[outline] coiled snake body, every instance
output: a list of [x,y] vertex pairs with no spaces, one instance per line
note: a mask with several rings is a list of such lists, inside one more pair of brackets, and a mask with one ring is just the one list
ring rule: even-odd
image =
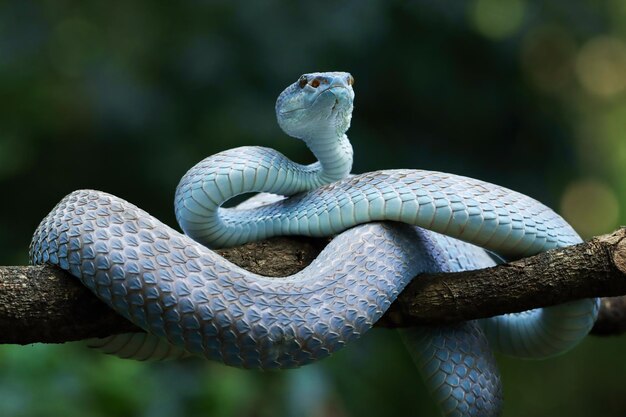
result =
[[[31,262],[56,264],[75,275],[101,299],[148,333],[120,335],[89,342],[108,353],[140,359],[197,355],[245,368],[286,368],[300,366],[327,356],[367,331],[380,317],[411,278],[421,272],[450,271],[485,267],[495,264],[482,247],[507,257],[520,257],[581,242],[574,230],[552,210],[522,194],[477,180],[444,173],[413,170],[389,170],[351,176],[352,148],[345,134],[350,124],[353,105],[352,76],[344,72],[306,74],[282,92],[276,104],[277,119],[285,132],[304,141],[320,161],[306,166],[294,163],[276,151],[257,147],[236,148],[204,159],[183,177],[176,192],[176,216],[186,235],[182,235],[135,206],[109,194],[90,190],[77,191],[64,198],[38,226],[31,245]],[[501,389],[491,347],[511,355],[529,358],[552,356],[572,348],[591,329],[598,310],[598,300],[593,299],[439,328],[416,328],[402,332],[425,380],[445,415],[498,415],[501,404]],[[279,234],[324,236],[341,232],[309,267],[292,276],[271,280],[235,266],[206,247],[230,246]],[[224,201],[248,191],[293,196],[237,209],[221,208]],[[390,219],[407,224],[370,223]]]

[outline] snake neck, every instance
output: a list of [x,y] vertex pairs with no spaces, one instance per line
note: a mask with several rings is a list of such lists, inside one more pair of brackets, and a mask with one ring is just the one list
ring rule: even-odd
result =
[[315,140],[304,141],[319,161],[309,165],[297,164],[275,150],[259,147],[242,147],[225,151],[207,158],[189,170],[181,180],[177,189],[175,200],[176,217],[181,228],[193,239],[210,247],[223,247],[239,245],[251,240],[257,240],[277,234],[283,227],[281,210],[278,205],[262,210],[237,210],[221,207],[225,202],[234,197],[248,192],[258,192],[289,196],[311,190],[344,178],[350,174],[353,151],[346,135],[342,134],[334,136],[317,135]]
[[353,160],[353,149],[346,135],[342,134],[339,136],[330,134],[328,135],[323,135],[310,139],[303,139],[307,146],[319,161],[311,166],[313,169],[314,174],[317,178],[313,182],[320,185],[337,181],[348,176],[352,168]]

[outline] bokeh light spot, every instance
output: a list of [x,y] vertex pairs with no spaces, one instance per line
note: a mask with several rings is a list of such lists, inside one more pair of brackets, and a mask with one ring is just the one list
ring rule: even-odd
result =
[[561,200],[561,211],[565,219],[585,238],[600,234],[609,232],[617,226],[619,211],[619,202],[613,190],[604,183],[594,179],[584,179],[571,183],[566,189]]
[[583,45],[577,57],[576,66],[576,73],[581,84],[588,93],[603,97],[609,97],[621,92],[626,88],[626,45],[620,40],[616,38],[608,36],[600,36],[592,39]]
[[503,39],[515,33],[520,27],[524,19],[526,8],[526,3],[522,0],[476,0],[471,7],[470,12],[471,18],[477,30],[485,36],[494,39]]

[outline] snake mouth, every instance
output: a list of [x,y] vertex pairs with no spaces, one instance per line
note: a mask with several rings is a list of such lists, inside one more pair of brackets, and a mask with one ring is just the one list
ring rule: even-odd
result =
[[334,95],[335,99],[330,111],[334,113],[340,103],[341,99],[341,91],[349,92],[347,87],[339,85],[332,85],[318,92],[317,95],[309,107],[315,105],[320,97],[322,97],[325,93],[329,92]]
[[315,96],[308,106],[295,108],[293,109],[282,111],[278,114],[283,115],[287,115],[297,111],[306,110],[312,107],[317,103],[318,99],[328,92],[332,93],[335,97],[334,103],[331,109],[332,112],[334,112],[340,103],[340,99],[336,93],[342,90],[349,91],[348,87],[340,85],[332,85],[320,90],[315,92]]
[[[331,114],[335,114],[340,111],[346,106],[350,104],[347,103],[349,95],[349,89],[345,87],[341,86],[333,86],[325,91],[331,91],[335,96],[334,104],[331,108]],[[345,96],[347,92],[348,97]]]

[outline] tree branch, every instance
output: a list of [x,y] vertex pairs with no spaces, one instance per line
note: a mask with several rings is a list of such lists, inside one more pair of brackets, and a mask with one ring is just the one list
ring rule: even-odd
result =
[[[422,274],[411,282],[377,325],[387,327],[439,324],[485,317],[553,305],[586,297],[612,297],[626,294],[626,227],[611,234],[597,237],[586,243],[550,251],[514,262],[480,270],[441,274]],[[140,330],[110,309],[69,274],[50,266],[0,267],[0,343],[28,344],[37,342],[56,343]],[[326,239],[292,238],[275,238],[270,240],[219,251],[223,256],[246,269],[268,276],[282,276],[292,274],[309,264],[327,243]],[[626,331],[626,297],[604,298],[599,320],[594,328],[595,334],[617,334]]]

